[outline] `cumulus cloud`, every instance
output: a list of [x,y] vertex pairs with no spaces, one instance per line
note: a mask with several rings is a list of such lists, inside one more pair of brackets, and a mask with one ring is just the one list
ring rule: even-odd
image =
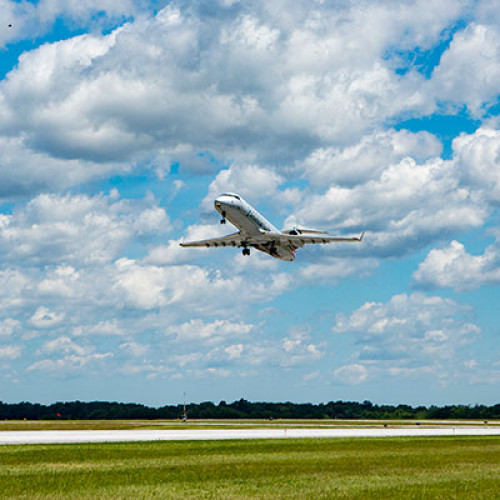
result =
[[[3,268],[0,272],[0,335],[7,338],[19,333],[33,348],[30,353],[48,337],[57,333],[57,339],[48,341],[38,348],[38,355],[47,359],[39,359],[29,365],[31,370],[57,371],[66,369],[76,373],[90,363],[97,368],[103,365],[93,362],[114,357],[122,361],[128,357],[143,358],[145,363],[155,367],[154,359],[161,355],[146,348],[157,338],[171,346],[181,355],[186,345],[196,340],[208,346],[234,344],[234,337],[243,340],[254,327],[251,323],[241,320],[242,314],[256,304],[270,301],[292,287],[292,277],[274,267],[263,271],[261,279],[255,280],[255,269],[217,269],[216,265],[187,264],[173,249],[178,249],[178,240],[173,240],[164,247],[149,244],[170,229],[169,217],[151,196],[141,200],[122,199],[114,190],[110,195],[39,195],[27,204],[14,207],[12,213],[0,216],[0,248],[3,252]],[[186,230],[189,237],[202,238],[214,229],[219,230],[217,226],[191,226]],[[132,244],[136,258],[127,256]],[[173,327],[178,335],[178,340],[172,343]],[[148,337],[141,342],[137,337],[145,333]],[[186,314],[201,319],[186,320]],[[171,249],[166,255],[157,249]],[[237,356],[233,349],[228,356]],[[213,319],[218,313],[223,318]]]
[[[212,2],[210,10],[198,3],[172,2],[155,14],[141,1],[0,1],[3,19],[14,15],[14,28],[0,32],[0,43],[37,36],[59,18],[73,27],[93,25],[92,17],[103,19],[89,33],[42,45],[24,53],[0,85],[0,200],[28,200],[6,208],[0,218],[0,335],[9,341],[19,333],[30,342],[36,358],[27,362],[30,371],[77,371],[114,362],[126,373],[179,377],[179,366],[195,376],[229,376],[241,365],[247,370],[271,366],[289,369],[318,362],[326,350],[309,331],[293,330],[270,337],[270,325],[257,326],[247,314],[297,286],[334,282],[352,275],[365,276],[377,267],[380,257],[400,256],[484,223],[499,198],[498,135],[492,124],[453,141],[453,159],[442,161],[439,141],[429,133],[386,129],[402,118],[426,116],[438,109],[453,112],[463,106],[475,117],[483,117],[496,96],[498,29],[484,2],[477,8],[476,23],[457,31],[455,23],[470,5],[459,0],[400,2],[334,3],[299,1],[285,7],[283,2]],[[192,196],[190,174],[203,176],[196,182],[210,184],[201,208],[212,211],[213,199],[223,191],[238,191],[250,201],[268,200],[279,215],[294,212],[285,223],[356,233],[368,231],[364,244],[313,248],[292,271],[265,256],[245,260],[226,251],[180,248],[178,239],[163,240],[174,225],[157,199],[123,200],[118,193],[89,195],[60,190],[90,192],[94,181],[147,168],[165,182],[173,172],[172,196]],[[367,381],[386,360],[394,374],[430,373],[480,334],[467,309],[454,301],[416,294],[365,306],[349,315],[339,316],[334,331],[355,332],[361,351],[334,371],[334,380],[353,384]],[[418,285],[459,287],[458,268],[477,286],[486,282],[478,274],[497,270],[496,245],[473,257],[456,243],[431,253],[414,276]],[[439,47],[451,27],[455,30],[449,46],[429,78],[413,66],[408,54]],[[184,239],[201,239],[228,232],[217,223],[186,226]],[[18,356],[17,346],[5,346],[5,358]],[[476,79],[462,78],[474,72]]]
[[31,318],[30,323],[36,328],[42,329],[51,328],[59,324],[64,318],[64,313],[59,313],[52,311],[45,307],[39,307],[35,312]]
[[[216,224],[194,224],[190,225],[185,229],[183,237],[177,240],[171,240],[165,245],[159,245],[151,247],[148,251],[148,255],[143,259],[143,263],[156,265],[183,264],[190,263],[194,261],[198,261],[205,256],[210,254],[213,249],[197,248],[184,248],[179,246],[182,241],[193,241],[223,236],[228,234],[228,228],[218,223]],[[218,217],[214,211],[214,218]]]
[[314,258],[314,262],[308,264],[300,269],[299,276],[307,283],[323,283],[332,285],[338,282],[342,279],[353,275],[357,275],[363,277],[369,275],[377,268],[378,262],[374,259],[353,259],[329,257],[324,255],[319,255],[315,251]]
[[117,173],[127,173],[130,169],[128,164],[108,163],[98,163],[76,159],[58,159],[46,153],[33,151],[26,146],[20,137],[0,137],[0,145],[3,155],[0,159],[0,200],[17,200],[43,192],[53,192],[96,179],[101,178]]
[[323,348],[325,344],[316,344],[312,342],[310,329],[306,327],[295,327],[290,330],[288,335],[281,340],[281,346],[282,352],[280,365],[284,367],[294,366],[312,362],[321,358],[324,354]]
[[21,325],[20,321],[17,320],[13,318],[7,318],[1,321],[0,322],[0,337],[10,337],[14,332],[14,331],[18,330]]
[[[416,370],[437,369],[442,363],[447,364],[453,363],[461,349],[478,339],[480,334],[480,327],[469,318],[470,309],[452,300],[436,296],[429,296],[419,293],[394,295],[387,303],[375,302],[368,302],[350,314],[338,314],[332,331],[338,334],[355,334],[358,339],[357,343],[360,347],[355,365],[364,365],[369,364],[380,369],[409,368]],[[352,371],[346,370],[348,374]]]
[[23,347],[19,345],[9,345],[5,346],[0,346],[0,359],[8,359],[12,360],[16,359],[20,357],[23,349]]
[[453,148],[455,160],[458,166],[458,171],[463,183],[468,185],[479,191],[484,198],[496,205],[500,202],[500,131],[489,127],[481,127],[472,134],[462,134],[453,140]]
[[[115,258],[131,239],[145,233],[164,233],[170,229],[169,219],[164,209],[157,206],[148,206],[148,202],[140,203],[115,200],[113,196],[59,195],[43,195],[38,196],[9,216],[3,216],[0,222],[0,251],[5,259],[14,260],[22,259],[24,263],[45,264],[60,262],[84,264],[108,262]],[[59,268],[59,284],[78,277],[69,269]],[[52,285],[47,281],[45,287],[56,286],[53,280]]]
[[113,357],[113,353],[107,353],[96,353],[80,355],[78,354],[69,354],[59,359],[45,359],[37,361],[28,367],[26,371],[32,371],[36,370],[60,375],[69,372],[79,372],[82,368],[87,368],[90,363],[100,362]]
[[88,27],[94,26],[103,28],[111,26],[136,13],[139,1],[135,0],[41,0],[34,2],[24,0],[18,1],[0,0],[0,11],[2,20],[8,24],[0,30],[0,46],[21,40],[30,40],[49,32],[56,20],[63,18],[65,22],[75,28]]
[[83,336],[92,336],[96,335],[103,336],[113,336],[117,335],[120,336],[125,335],[126,331],[124,327],[122,327],[116,318],[112,320],[108,320],[100,321],[96,324],[88,325],[79,325],[73,328],[72,334],[76,337]]
[[[444,101],[449,101],[459,107],[465,104],[471,115],[477,118],[482,117],[490,106],[495,103],[498,97],[498,88],[496,83],[500,77],[500,32],[498,26],[480,25],[473,23],[466,27],[463,31],[456,33],[449,47],[442,56],[439,65],[435,70],[432,79],[437,97]],[[457,75],[474,75],[474,78],[464,78]]]
[[368,370],[364,365],[360,364],[351,364],[342,366],[333,372],[334,378],[336,380],[350,385],[359,384],[367,380],[368,376]]
[[45,358],[33,363],[26,369],[29,371],[37,370],[41,371],[62,373],[69,372],[76,372],[90,364],[108,359],[113,357],[113,353],[109,352],[105,353],[97,353],[93,346],[79,344],[69,337],[64,335],[45,342],[36,354]]
[[465,246],[457,241],[452,241],[448,247],[431,250],[415,272],[413,278],[417,285],[424,288],[450,287],[460,291],[472,290],[484,285],[495,285],[500,284],[500,239],[497,234],[496,242],[487,247],[482,255],[472,255],[465,250]]
[[120,344],[119,348],[125,351],[129,354],[134,357],[142,357],[146,355],[149,351],[149,346],[135,342],[126,342],[121,344]]
[[231,339],[233,342],[236,337],[245,336],[251,332],[255,325],[240,322],[236,323],[226,320],[216,320],[208,323],[198,319],[191,319],[190,321],[179,325],[174,325],[167,328],[167,333],[175,335],[178,342],[201,342],[209,344],[215,344],[219,343],[223,340]]
[[[309,154],[316,148],[352,142],[379,123],[404,112],[432,110],[434,103],[428,93],[422,91],[423,77],[414,71],[404,76],[395,74],[387,57],[395,40],[404,47],[427,46],[439,42],[441,31],[461,13],[461,2],[450,0],[439,6],[423,0],[396,10],[385,1],[356,6],[296,5],[284,17],[277,4],[267,2],[251,6],[238,5],[234,10],[216,6],[210,11],[173,3],[151,17],[140,17],[104,36],[86,34],[39,47],[22,55],[17,68],[11,71],[0,87],[2,132],[11,136],[17,135],[26,147],[57,158],[86,160],[91,162],[128,161],[144,156],[182,162],[181,168],[196,170],[200,153],[221,158],[237,158],[282,165]],[[108,3],[99,8],[112,15],[134,10],[131,2]],[[75,3],[52,2],[52,10],[79,17]],[[81,5],[81,12],[91,12],[96,3],[89,1]],[[219,163],[209,161],[204,167],[216,170]],[[49,2],[41,2],[36,9],[41,10]]]
[[396,164],[407,157],[411,157],[420,162],[427,160],[440,154],[442,147],[437,138],[427,132],[411,133],[404,130],[397,132],[394,129],[365,136],[358,143],[342,148],[322,148],[313,151],[300,167],[303,176],[315,187],[321,187],[331,184],[343,186],[349,186],[361,183],[378,177],[388,165]]
[[[236,309],[241,310],[264,297],[266,301],[281,294],[291,286],[292,278],[285,273],[273,273],[261,281],[253,281],[247,280],[241,275],[224,276],[219,272],[214,273],[199,266],[192,265],[160,266],[151,265],[129,259],[120,259],[116,263],[115,287],[125,293],[127,304],[132,307],[145,310],[181,304],[184,309],[194,308],[199,312],[216,312],[227,311],[227,304],[232,303]],[[233,299],[236,295],[240,298],[236,304]]]
[[[241,342],[234,343],[234,336],[225,335],[216,340],[221,345],[215,345],[208,352],[194,351],[169,356],[169,360],[180,367],[190,367],[194,365],[199,369],[223,368],[224,372],[247,373],[249,368],[258,367],[279,366],[283,368],[297,367],[311,364],[324,356],[324,344],[315,343],[311,338],[311,333],[308,328],[300,327],[292,327],[288,333],[278,339],[264,339],[257,336],[254,341],[247,338],[247,332],[239,334]],[[255,331],[255,327],[248,325],[239,325],[240,330]],[[213,345],[215,342],[207,342],[197,334],[201,341]],[[233,325],[229,328],[238,328],[238,325]],[[179,334],[178,340],[182,340]],[[213,324],[208,328],[212,329]],[[191,323],[187,328],[191,328]]]
[[4,270],[0,270],[0,308],[5,314],[9,315],[9,311],[15,310],[16,308],[24,303],[23,299],[31,289],[31,282],[30,278],[18,269],[8,269]]
[[252,200],[257,200],[271,196],[275,194],[279,185],[284,181],[283,177],[276,173],[271,169],[253,165],[237,165],[227,169],[221,170],[210,184],[207,194],[202,204],[205,210],[212,209],[214,200],[219,195],[226,192],[236,192],[242,196]]
[[[313,226],[355,231],[368,230],[365,242],[357,249],[360,255],[397,255],[421,248],[444,234],[480,226],[484,223],[489,211],[480,198],[466,186],[460,185],[454,163],[435,158],[421,164],[410,158],[405,158],[399,163],[387,166],[377,178],[349,187],[333,185],[321,194],[309,194],[299,203],[293,215],[288,218],[285,225]],[[334,247],[342,251],[344,247]]]

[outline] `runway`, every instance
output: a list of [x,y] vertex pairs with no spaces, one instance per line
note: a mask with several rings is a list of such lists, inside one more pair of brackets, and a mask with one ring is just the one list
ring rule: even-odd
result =
[[393,437],[455,436],[500,436],[500,427],[474,427],[420,428],[352,428],[332,429],[318,428],[254,429],[209,429],[151,430],[124,430],[30,431],[0,431],[0,445],[37,444],[86,443],[161,441],[255,439],[325,438],[359,438],[370,437],[374,438]]

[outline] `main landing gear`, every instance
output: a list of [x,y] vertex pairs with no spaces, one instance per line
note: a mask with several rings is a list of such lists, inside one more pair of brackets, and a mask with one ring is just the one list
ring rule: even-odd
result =
[[242,253],[243,256],[249,256],[250,254],[250,249],[248,248],[243,248]]

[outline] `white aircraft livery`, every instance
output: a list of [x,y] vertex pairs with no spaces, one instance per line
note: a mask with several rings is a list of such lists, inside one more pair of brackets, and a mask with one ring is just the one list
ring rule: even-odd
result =
[[309,229],[295,228],[281,232],[239,195],[232,193],[224,193],[215,200],[215,208],[222,215],[221,224],[225,224],[227,219],[240,230],[236,233],[230,234],[226,236],[197,241],[179,243],[184,247],[222,247],[229,246],[241,248],[244,256],[250,255],[250,247],[257,249],[281,260],[290,261],[295,260],[295,253],[298,248],[302,248],[307,244],[324,244],[334,242],[362,242],[364,233],[357,237],[337,237],[329,236],[327,232]]

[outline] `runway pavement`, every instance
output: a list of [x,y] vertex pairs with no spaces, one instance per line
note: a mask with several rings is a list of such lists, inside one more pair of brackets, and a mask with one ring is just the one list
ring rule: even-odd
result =
[[500,427],[479,427],[414,428],[348,428],[336,429],[314,428],[258,429],[196,429],[162,430],[125,430],[31,431],[0,431],[0,444],[6,445],[25,444],[87,443],[150,441],[210,440],[252,439],[322,438],[363,437],[401,437],[412,436],[416,437],[429,436],[478,436],[495,435],[500,436]]

